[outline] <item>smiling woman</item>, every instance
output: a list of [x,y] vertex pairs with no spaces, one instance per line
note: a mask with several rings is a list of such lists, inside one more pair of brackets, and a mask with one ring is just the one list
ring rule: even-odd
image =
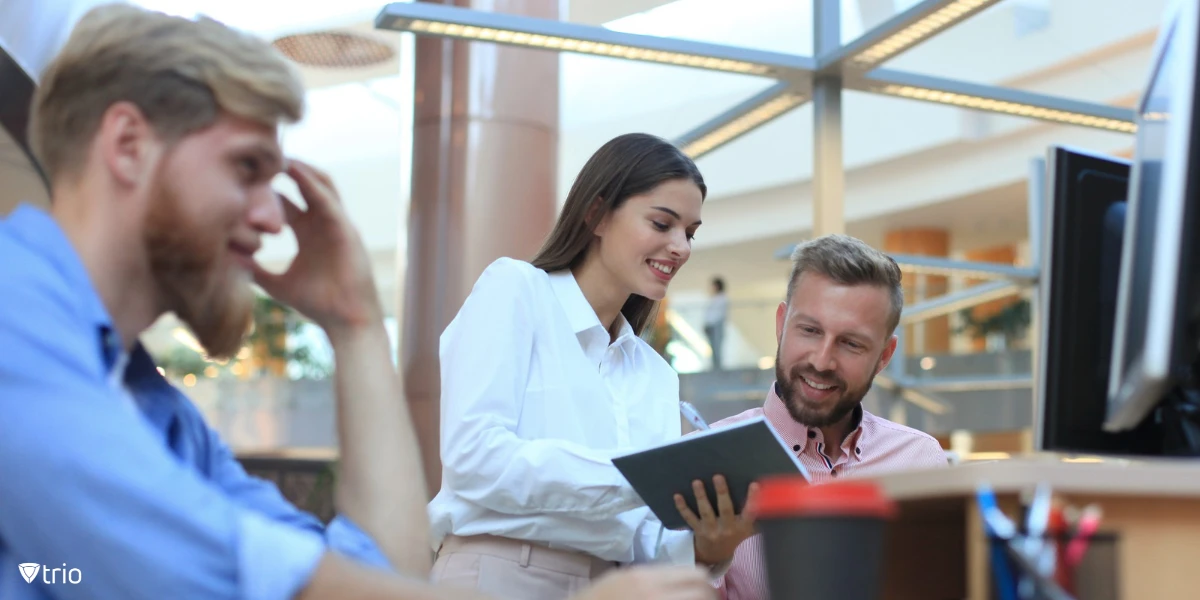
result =
[[[629,134],[612,140],[596,152],[579,173],[569,193],[561,216],[545,244],[531,263],[547,272],[588,268],[599,261],[609,274],[624,280],[613,289],[593,293],[609,295],[637,333],[641,332],[653,312],[654,302],[663,298],[667,283],[690,255],[691,241],[700,225],[699,212],[708,189],[694,163],[673,146],[657,137],[641,134]],[[634,273],[655,275],[664,285],[650,288],[638,282]],[[637,260],[638,267],[628,269],[610,263],[622,260]],[[643,257],[618,257],[622,252],[645,250]],[[640,266],[643,262],[652,269],[650,274]],[[663,246],[662,241],[676,242],[676,246]],[[617,316],[614,310],[605,325]],[[685,238],[671,240],[671,235]],[[652,236],[653,231],[664,236]],[[605,315],[596,307],[602,319]]]
[[628,134],[609,141],[593,155],[576,178],[558,222],[532,263],[501,258],[486,269],[441,339],[442,488],[429,507],[438,558],[433,572],[436,579],[472,586],[498,596],[545,600],[560,599],[616,565],[648,561],[714,565],[726,559],[695,543],[690,532],[666,532],[610,461],[613,456],[673,439],[681,435],[677,374],[639,334],[651,324],[657,302],[665,297],[669,283],[689,259],[707,189],[695,163],[670,143],[647,134]]

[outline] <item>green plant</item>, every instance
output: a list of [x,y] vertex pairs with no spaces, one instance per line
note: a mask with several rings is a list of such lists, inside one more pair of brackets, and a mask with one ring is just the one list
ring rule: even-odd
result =
[[[301,377],[315,379],[327,378],[331,373],[331,366],[317,357],[310,346],[298,341],[308,323],[299,313],[268,296],[259,294],[256,298],[253,310],[253,326],[242,346],[255,361],[242,362],[239,369],[250,369],[252,364],[277,376],[287,376],[289,366],[298,371]],[[162,355],[155,357],[156,362],[169,376],[180,378],[190,374],[197,376],[228,371],[234,368],[238,361],[211,361],[188,347],[179,345]],[[239,355],[245,356],[245,350]]]
[[986,338],[993,334],[1002,334],[1010,339],[1020,337],[1028,328],[1031,322],[1031,306],[1027,299],[1022,298],[989,317],[980,319],[975,317],[972,309],[966,309],[960,312],[963,323],[961,327],[957,329],[957,333],[966,333],[975,337]]
[[181,378],[187,375],[201,376],[207,367],[213,365],[205,357],[185,346],[177,345],[164,355],[155,357],[155,362],[169,377]]
[[302,332],[310,323],[297,312],[267,295],[258,295],[254,310],[254,327],[246,341],[258,363],[270,371],[274,370],[273,364],[281,367],[274,374],[285,377],[288,366],[296,367],[302,377],[316,379],[328,377],[331,373],[331,366],[317,359],[310,346],[298,342],[302,337]]

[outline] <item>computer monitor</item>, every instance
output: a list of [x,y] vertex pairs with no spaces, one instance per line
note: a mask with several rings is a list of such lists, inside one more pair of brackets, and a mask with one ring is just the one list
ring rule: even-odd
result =
[[1196,40],[1200,14],[1197,0],[1180,0],[1168,8],[1153,55],[1151,76],[1137,111],[1138,132],[1130,188],[1130,201],[1121,266],[1113,352],[1110,368],[1106,430],[1116,432],[1138,427],[1149,419],[1162,424],[1168,454],[1194,454],[1200,450],[1200,428],[1196,425],[1200,409],[1196,372],[1197,343],[1200,338],[1200,266],[1194,241],[1200,233],[1200,203],[1196,164],[1200,156],[1200,131],[1196,117],[1196,74],[1200,49]]
[[1039,404],[1040,426],[1035,429],[1036,445],[1040,450],[1060,452],[1135,455],[1160,453],[1159,435],[1152,424],[1129,432],[1107,432],[1103,428],[1107,412],[1108,369],[1111,353],[1122,242],[1131,166],[1129,161],[1065,147],[1051,147],[1047,157],[1047,202],[1045,212],[1040,294],[1041,342],[1039,346],[1035,395]]

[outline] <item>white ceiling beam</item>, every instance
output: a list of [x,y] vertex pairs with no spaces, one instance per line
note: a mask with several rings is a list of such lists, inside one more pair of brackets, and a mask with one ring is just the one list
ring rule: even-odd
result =
[[696,159],[739,138],[802,105],[811,99],[811,93],[803,87],[783,82],[779,82],[722,113],[676,139],[674,143],[692,158]]
[[1000,0],[924,0],[866,32],[832,53],[818,57],[818,69],[822,71],[867,71],[933,37],[994,4]]
[[1135,132],[1134,113],[1131,109],[1085,102],[1008,88],[966,82],[904,72],[877,69],[869,73],[845,79],[847,89],[905,98],[1058,123],[1129,133]]
[[809,78],[816,62],[810,57],[681,39],[634,34],[610,30],[602,27],[421,2],[388,4],[376,18],[376,28],[385,29],[561,52],[584,54],[778,79],[798,82]]

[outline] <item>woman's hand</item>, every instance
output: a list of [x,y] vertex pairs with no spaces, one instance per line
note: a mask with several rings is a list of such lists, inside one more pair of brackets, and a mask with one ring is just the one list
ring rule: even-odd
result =
[[715,511],[708,498],[703,484],[699,479],[692,483],[700,515],[698,516],[689,509],[682,494],[675,494],[675,502],[677,509],[694,533],[695,558],[697,563],[712,566],[731,560],[738,545],[755,533],[753,512],[758,490],[758,484],[750,484],[745,507],[741,515],[736,514],[725,478],[719,474],[712,478],[717,495],[717,507]]

